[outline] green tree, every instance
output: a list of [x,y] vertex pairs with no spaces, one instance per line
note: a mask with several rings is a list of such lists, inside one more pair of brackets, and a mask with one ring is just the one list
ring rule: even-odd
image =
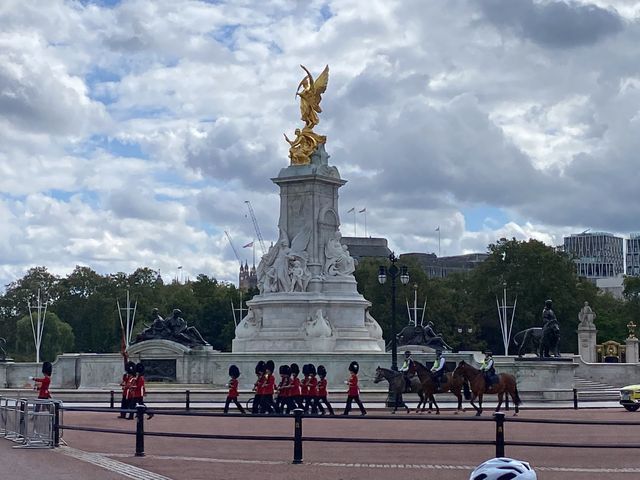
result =
[[[44,325],[40,350],[40,361],[48,361],[53,362],[57,356],[63,353],[73,351],[74,341],[74,336],[73,331],[70,325],[63,321],[54,312],[47,312],[44,319]],[[28,314],[17,321],[16,359],[24,361],[36,361],[36,355],[32,325],[30,316]]]

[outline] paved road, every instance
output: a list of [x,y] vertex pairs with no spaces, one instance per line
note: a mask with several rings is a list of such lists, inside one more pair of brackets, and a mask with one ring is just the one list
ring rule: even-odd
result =
[[[266,480],[288,478],[316,480],[337,479],[370,480],[400,477],[404,480],[421,479],[466,480],[472,467],[495,454],[495,446],[489,445],[416,445],[304,442],[304,465],[292,465],[293,442],[239,441],[200,439],[180,439],[163,436],[146,436],[146,457],[134,457],[135,441],[134,436],[73,431],[67,430],[63,435],[70,448],[53,451],[25,452],[7,451],[7,441],[0,441],[0,459],[3,470],[9,459],[11,478],[30,479],[35,467],[22,470],[20,459],[35,457],[38,465],[67,466],[70,476],[57,476],[55,468],[47,469],[48,478],[88,478],[86,471],[99,469],[103,474],[112,475],[109,470],[119,470],[118,476],[91,476],[91,478],[188,479],[233,479],[260,478]],[[422,415],[430,421],[420,421],[418,416],[411,421],[331,418],[303,419],[304,437],[323,437],[387,439],[456,440],[492,441],[495,437],[495,423],[476,421],[469,411],[456,417],[449,412],[441,417]],[[626,480],[640,478],[640,458],[633,449],[531,447],[506,445],[506,455],[528,460],[535,466],[540,480],[599,479]],[[526,441],[623,445],[630,442],[640,446],[640,425],[619,426],[531,424],[511,422],[511,412],[504,427],[507,441]],[[195,417],[174,417],[158,415],[144,424],[147,432],[292,436],[293,420],[289,418]],[[580,410],[524,410],[517,419],[562,419],[640,422],[640,415],[616,408]],[[65,424],[134,430],[134,422],[116,419],[113,413],[65,412]]]

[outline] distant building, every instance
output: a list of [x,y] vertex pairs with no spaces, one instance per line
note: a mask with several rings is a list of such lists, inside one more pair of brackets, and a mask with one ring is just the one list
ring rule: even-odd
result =
[[387,259],[391,253],[391,251],[388,247],[387,239],[383,238],[359,237],[347,237],[343,236],[340,242],[348,247],[350,255],[357,261],[367,257]]
[[640,276],[640,233],[631,233],[629,239],[626,239],[626,274],[630,276]]
[[433,253],[408,253],[400,255],[400,259],[411,258],[417,260],[420,265],[429,278],[443,278],[454,273],[461,273],[470,271],[483,262],[490,256],[486,253],[475,253],[463,255],[443,257],[438,257]]
[[573,258],[578,276],[592,279],[614,277],[624,273],[624,266],[623,240],[621,237],[617,237],[610,233],[602,232],[584,232],[579,234],[574,234],[564,238],[564,251]]
[[257,287],[257,278],[255,264],[253,267],[249,268],[247,263],[245,261],[245,265],[240,264],[239,281],[239,289],[245,292],[249,290]]
[[597,278],[594,280],[597,287],[604,292],[610,293],[614,298],[619,299],[624,299],[623,291],[624,293],[624,277],[622,274],[615,277]]

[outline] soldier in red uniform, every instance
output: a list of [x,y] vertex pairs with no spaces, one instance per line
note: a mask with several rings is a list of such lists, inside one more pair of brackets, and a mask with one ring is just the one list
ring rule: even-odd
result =
[[[37,398],[41,400],[50,399],[51,397],[49,389],[51,380],[52,370],[52,364],[49,362],[44,362],[42,368],[43,377],[28,377],[36,383],[35,387],[38,391],[38,396]],[[35,408],[36,411],[40,411],[40,405],[36,405]]]
[[315,366],[316,365],[310,364],[307,365],[308,373],[308,388],[306,401],[305,406],[305,413],[308,412],[317,416],[318,412],[318,408],[317,387],[318,381],[316,377],[317,374]]
[[122,389],[122,395],[119,418],[126,419],[126,413],[123,411],[130,408],[130,400],[132,399],[131,395],[130,388],[132,382],[135,377],[135,363],[131,361],[127,361],[125,367],[125,372],[122,377],[120,385]]
[[252,408],[252,414],[256,414],[261,413],[262,404],[263,388],[265,368],[265,362],[261,360],[257,364],[255,368],[255,372],[257,379],[254,385],[253,389],[255,392]]
[[275,378],[273,374],[275,367],[273,360],[268,360],[265,364],[265,372],[263,377],[262,400],[262,413],[269,414],[276,413],[276,406],[273,399],[273,396],[275,392]]
[[[135,365],[136,376],[131,383],[130,390],[132,399],[129,408],[133,409],[139,406],[145,406],[144,401],[144,397],[146,393],[144,374],[145,368],[141,362]],[[133,412],[130,412],[128,419],[131,420],[134,418]],[[150,412],[147,417],[149,419],[153,418],[154,414]]]
[[309,364],[304,364],[302,368],[302,372],[304,376],[301,382],[301,404],[305,414],[308,413],[309,405],[309,394],[310,372]]
[[229,410],[230,403],[233,402],[238,409],[242,414],[246,414],[245,410],[241,405],[238,400],[238,386],[239,384],[238,379],[240,375],[239,368],[235,365],[231,365],[228,371],[230,378],[228,385],[229,391],[226,399],[223,413],[227,414]]
[[[302,402],[301,389],[301,383],[298,377],[300,371],[299,367],[296,363],[292,363],[290,367],[291,371],[291,385],[290,389],[291,405],[291,409],[299,408],[303,409],[304,407]],[[286,412],[289,413],[290,409]]]
[[343,415],[348,415],[354,401],[358,404],[360,411],[363,416],[367,413],[359,397],[358,377],[359,365],[357,361],[352,361],[350,365],[349,364],[350,378],[345,382],[348,386],[348,393],[346,405]]
[[326,377],[327,373],[326,368],[322,365],[317,366],[317,372],[320,379],[318,383],[318,408],[320,411],[321,415],[325,415],[324,409],[322,406],[321,402],[325,404],[330,414],[331,415],[335,415],[332,405],[328,401],[328,389],[327,387],[328,383]]
[[290,376],[291,371],[289,365],[281,365],[279,368],[281,379],[278,385],[277,390],[276,411],[279,413],[284,413],[286,407],[286,410],[290,410],[290,391],[291,387],[290,382],[291,381]]

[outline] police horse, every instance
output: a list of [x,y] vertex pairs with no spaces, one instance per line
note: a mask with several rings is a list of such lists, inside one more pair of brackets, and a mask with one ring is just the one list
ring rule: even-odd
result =
[[458,399],[456,414],[463,411],[462,404],[462,394],[463,386],[465,382],[463,377],[447,371],[443,376],[443,381],[438,389],[435,380],[429,368],[414,360],[417,375],[421,382],[425,396],[429,401],[429,412],[431,412],[431,404],[435,405],[436,414],[440,414],[439,407],[433,394],[450,392]]
[[[402,395],[405,391],[405,381],[403,372],[396,371],[378,366],[376,372],[373,382],[378,383],[384,380],[388,381],[389,385],[389,392],[393,394],[394,402],[394,408],[392,412],[394,415],[400,405],[406,409],[406,413],[410,413],[410,409],[402,399]],[[426,398],[423,390],[423,386],[418,376],[414,376],[411,381],[411,393],[415,393],[419,395],[420,400],[416,408],[416,414],[420,409],[421,404],[422,406],[421,412],[424,412],[426,405]]]
[[[482,412],[482,403],[484,394],[498,394],[498,404],[495,411],[499,411],[502,404],[505,394],[511,396],[515,409],[515,415],[519,414],[519,407],[521,400],[519,396],[515,378],[512,374],[504,373],[498,374],[499,382],[486,388],[484,373],[480,370],[475,368],[462,360],[458,365],[454,371],[454,375],[458,374],[465,379],[465,397],[467,397],[466,390],[470,388],[471,394],[470,402],[476,411],[476,416],[480,416]],[[478,406],[473,402],[478,398]]]

